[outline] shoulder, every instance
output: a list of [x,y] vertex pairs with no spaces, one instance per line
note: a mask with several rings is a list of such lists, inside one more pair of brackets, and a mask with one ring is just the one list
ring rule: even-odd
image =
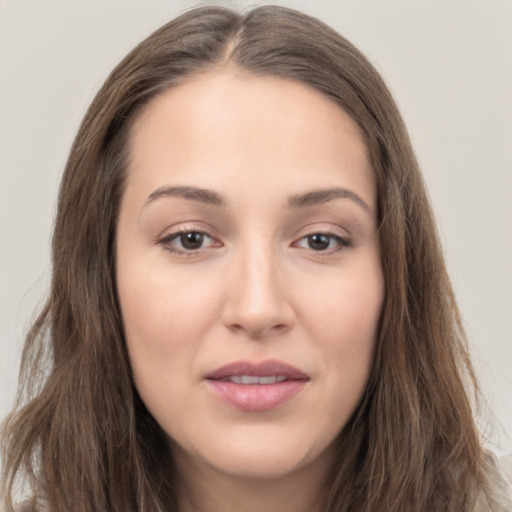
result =
[[512,454],[507,455],[499,458],[490,452],[487,452],[484,462],[484,467],[488,484],[488,494],[481,493],[478,499],[474,512],[512,512]]

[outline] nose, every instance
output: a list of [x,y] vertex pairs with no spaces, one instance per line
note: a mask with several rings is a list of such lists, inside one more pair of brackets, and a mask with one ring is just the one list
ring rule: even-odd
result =
[[289,300],[285,276],[280,268],[278,259],[271,249],[252,246],[234,256],[226,283],[227,288],[222,315],[223,324],[231,330],[242,332],[251,337],[259,338],[289,331],[293,326],[295,319],[294,310]]

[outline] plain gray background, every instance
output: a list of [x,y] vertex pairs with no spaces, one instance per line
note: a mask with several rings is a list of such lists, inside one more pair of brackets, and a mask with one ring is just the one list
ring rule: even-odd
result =
[[[389,84],[406,120],[432,197],[451,274],[486,397],[494,411],[490,440],[499,452],[512,451],[512,27],[512,0],[346,0],[329,0],[275,1],[321,18],[351,40],[370,58]],[[151,0],[0,0],[0,417],[4,416],[13,400],[23,337],[33,317],[34,308],[42,302],[50,275],[49,248],[58,182],[75,132],[86,108],[109,71],[136,43],[166,21],[199,2]],[[245,9],[258,3],[225,1],[221,4]]]

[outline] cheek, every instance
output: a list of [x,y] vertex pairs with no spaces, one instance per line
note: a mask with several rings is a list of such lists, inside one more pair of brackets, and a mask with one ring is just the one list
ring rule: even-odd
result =
[[384,289],[382,274],[379,265],[358,265],[343,272],[333,273],[315,284],[302,292],[304,298],[302,310],[304,316],[309,317],[311,328],[316,330],[316,337],[335,351],[342,347],[364,353],[367,345],[373,345],[376,337],[383,301]]
[[323,286],[314,288],[314,292],[308,294],[303,310],[309,321],[305,323],[309,329],[310,338],[316,340],[316,348],[323,366],[321,374],[325,375],[323,392],[329,403],[325,409],[335,411],[341,426],[347,421],[362,397],[371,372],[382,307],[384,292],[382,273],[378,265],[361,265],[360,269],[353,269],[349,272],[337,275],[324,282]]
[[125,264],[122,260],[118,267],[118,291],[128,352],[136,383],[141,395],[154,396],[155,391],[178,389],[184,376],[191,375],[194,356],[199,350],[207,325],[207,318],[213,316],[213,312],[209,312],[215,305],[215,301],[208,294],[209,287],[192,279],[188,279],[186,272],[170,273],[168,269],[157,264],[142,266],[135,263]]
[[119,260],[117,269],[118,291],[126,337],[135,342],[156,343],[165,341],[166,346],[171,345],[189,332],[200,329],[208,312],[215,304],[213,297],[214,286],[209,280],[207,271],[194,272],[188,268],[174,268],[158,248],[151,254],[140,257],[126,257]]
[[208,315],[206,308],[215,302],[210,300],[199,290],[177,276],[169,276],[162,272],[138,272],[135,265],[130,272],[124,273],[119,268],[119,294],[128,353],[136,388],[142,400],[154,418],[166,431],[172,432],[171,425],[181,424],[176,413],[186,416],[189,409],[200,406],[190,398],[189,383],[194,379],[194,361],[200,349],[205,326],[199,319]]

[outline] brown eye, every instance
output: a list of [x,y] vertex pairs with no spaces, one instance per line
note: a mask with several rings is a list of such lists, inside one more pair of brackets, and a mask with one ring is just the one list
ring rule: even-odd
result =
[[202,247],[204,240],[204,234],[197,232],[190,232],[188,233],[183,233],[179,235],[179,240],[182,248],[186,250],[196,250]]
[[324,234],[314,234],[306,237],[308,247],[316,251],[320,251],[328,249],[330,246],[332,237]]
[[330,254],[351,246],[351,241],[333,233],[313,233],[300,239],[295,245],[301,248],[308,249],[317,252],[323,252]]
[[189,253],[191,254],[216,245],[218,243],[211,237],[203,232],[190,230],[192,231],[180,231],[172,233],[164,237],[160,242],[166,249],[172,252],[180,254]]

